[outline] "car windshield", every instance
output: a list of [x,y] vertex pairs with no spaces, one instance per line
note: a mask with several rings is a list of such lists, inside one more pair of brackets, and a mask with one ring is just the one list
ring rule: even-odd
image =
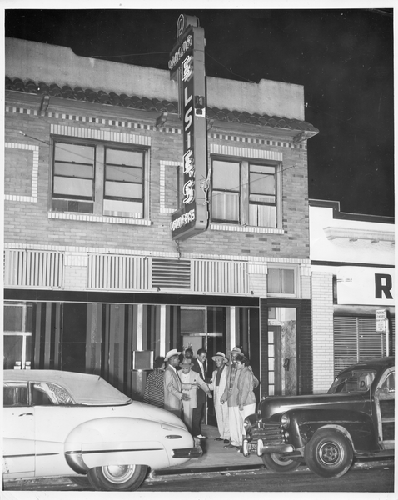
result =
[[332,385],[328,392],[329,394],[340,393],[364,392],[368,391],[374,379],[376,374],[374,370],[358,369],[352,369],[354,370],[344,372],[338,375]]

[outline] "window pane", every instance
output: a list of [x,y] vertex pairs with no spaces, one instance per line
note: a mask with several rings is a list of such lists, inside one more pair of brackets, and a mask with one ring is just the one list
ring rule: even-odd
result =
[[239,194],[235,193],[229,193],[213,191],[212,194],[212,203],[211,207],[212,217],[213,220],[219,220],[226,221],[239,222]]
[[4,305],[4,331],[9,332],[22,332],[22,315],[23,311],[22,307],[14,306],[10,306]]
[[106,164],[113,164],[131,166],[136,166],[142,168],[143,166],[143,152],[138,152],[121,150],[106,148]]
[[109,212],[116,212],[120,214],[126,214],[125,216],[133,215],[143,217],[143,206],[142,202],[132,202],[120,200],[108,199],[104,199],[104,215],[108,214],[109,215],[113,214]]
[[251,203],[249,206],[249,225],[253,226],[266,227],[276,227],[276,208],[271,206],[263,205],[257,205]]
[[267,274],[267,291],[270,293],[280,293],[281,291],[280,269],[271,268],[269,268]]
[[181,330],[182,334],[197,333],[205,333],[205,309],[185,309],[181,308]]
[[54,177],[54,183],[53,190],[54,194],[68,196],[72,196],[78,198],[92,199],[92,189],[93,185],[91,180],[87,180],[79,179]]
[[250,173],[250,193],[259,194],[269,194],[274,195],[276,188],[275,176],[272,174],[258,173],[251,170]]
[[142,184],[124,183],[107,182],[105,188],[105,196],[113,198],[139,199],[142,197]]
[[93,179],[93,165],[85,165],[79,164],[81,165],[66,163],[58,163],[56,162],[54,166],[54,174],[57,176],[74,177],[78,178]]
[[55,148],[55,161],[60,162],[60,161],[65,162],[84,164],[94,164],[94,147],[63,143],[56,143]]
[[294,293],[294,270],[284,269],[282,274],[283,278],[283,284],[282,288],[284,293]]
[[123,182],[129,182],[142,183],[143,170],[142,168],[128,167],[117,166],[117,167],[108,165],[106,169],[106,179],[107,181],[111,180]]
[[267,275],[267,292],[272,293],[287,293],[291,294],[295,293],[294,273],[294,269],[285,269],[269,268]]
[[14,366],[16,361],[22,361],[22,335],[3,335],[3,367],[7,369],[12,369]]
[[212,185],[213,189],[232,190],[230,191],[240,192],[240,186],[239,171],[240,163],[226,162],[215,160],[212,163]]

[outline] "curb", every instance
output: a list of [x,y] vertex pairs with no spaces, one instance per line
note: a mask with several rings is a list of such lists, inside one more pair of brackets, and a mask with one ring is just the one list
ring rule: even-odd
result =
[[[183,468],[154,470],[149,474],[154,478],[164,476],[191,474],[195,474],[238,471],[259,470],[268,470],[264,464],[249,464],[247,465],[215,466]],[[366,459],[354,462],[352,466],[353,469],[365,469],[375,467],[387,467],[394,463],[394,458],[389,459],[382,459],[376,460]],[[302,468],[309,470],[307,466],[302,462]]]
[[169,475],[194,474],[217,472],[239,471],[242,470],[254,470],[265,469],[265,464],[251,465],[240,465],[222,466],[216,467],[212,466],[206,467],[178,468],[180,469],[161,469],[152,471],[152,477],[164,476]]

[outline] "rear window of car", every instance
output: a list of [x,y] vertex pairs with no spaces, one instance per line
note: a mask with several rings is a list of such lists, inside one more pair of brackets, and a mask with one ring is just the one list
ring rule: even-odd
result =
[[25,384],[18,383],[12,384],[14,383],[8,383],[3,385],[3,407],[26,406],[28,405],[28,395],[26,382]]
[[331,387],[328,392],[332,394],[335,393],[342,393],[365,392],[369,390],[372,383],[377,373],[373,370],[353,370],[348,372],[345,372],[337,376]]

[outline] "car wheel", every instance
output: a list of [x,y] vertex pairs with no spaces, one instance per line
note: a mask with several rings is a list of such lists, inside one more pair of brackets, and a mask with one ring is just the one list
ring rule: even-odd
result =
[[353,450],[350,441],[340,432],[330,429],[320,429],[314,435],[305,448],[305,459],[309,469],[322,477],[329,478],[337,478],[346,473],[351,466],[353,459]]
[[276,472],[288,472],[296,470],[299,466],[299,462],[288,458],[276,453],[270,454],[264,454],[261,456],[262,460],[266,467]]
[[96,467],[89,470],[87,474],[89,480],[92,486],[97,490],[118,491],[134,491],[141,485],[145,478],[147,471],[147,466],[143,465],[107,465],[109,466]]

